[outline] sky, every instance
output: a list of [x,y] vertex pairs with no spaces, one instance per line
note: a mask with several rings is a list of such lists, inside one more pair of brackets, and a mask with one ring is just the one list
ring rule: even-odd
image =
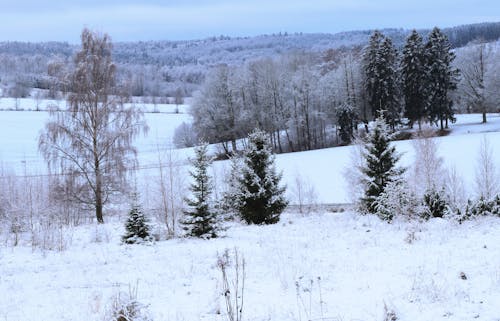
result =
[[0,41],[65,41],[71,43],[78,43],[81,30],[85,27],[98,31],[108,33],[114,41],[179,40],[197,39],[220,35],[235,36],[250,36],[282,32],[333,33],[344,31],[390,28],[431,28],[435,26],[444,27],[481,22],[500,22],[500,1],[496,0],[420,0],[416,1],[392,0],[194,0],[18,0],[0,0]]

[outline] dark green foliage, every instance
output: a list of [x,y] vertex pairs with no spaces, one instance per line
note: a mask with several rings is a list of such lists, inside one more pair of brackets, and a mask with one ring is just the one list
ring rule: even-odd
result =
[[364,75],[365,79],[364,84],[368,103],[371,107],[372,115],[377,115],[382,110],[384,110],[387,121],[393,130],[400,121],[400,106],[398,100],[398,85],[397,60],[397,52],[393,44],[391,39],[386,37],[376,30],[371,36],[369,44],[364,51],[363,61]]
[[204,144],[195,148],[195,158],[191,160],[191,164],[195,169],[190,172],[193,182],[190,186],[190,190],[192,194],[192,198],[186,200],[189,209],[184,211],[185,217],[182,223],[186,232],[187,236],[203,238],[207,239],[217,237],[217,217],[212,205],[210,197],[213,186],[208,171],[209,166],[211,165],[212,161],[207,152],[208,145]]
[[401,67],[402,89],[404,100],[404,114],[410,123],[411,128],[415,122],[418,122],[420,128],[420,120],[425,117],[426,109],[426,102],[427,98],[426,93],[426,72],[424,48],[422,37],[414,29],[407,39],[402,54]]
[[274,158],[272,154],[266,134],[260,131],[254,131],[249,137],[249,143],[244,155],[237,197],[238,211],[242,218],[249,224],[273,224],[278,222],[281,213],[287,207],[288,203],[284,197],[285,187],[279,187],[281,175],[276,173],[274,165]]
[[339,135],[343,143],[348,144],[350,143],[353,137],[353,133],[356,121],[356,113],[354,109],[350,104],[344,103],[339,106],[335,109],[335,113],[336,119],[339,129]]
[[137,200],[135,200],[129,213],[127,221],[125,225],[125,233],[122,237],[122,242],[128,244],[141,243],[149,241],[152,241],[153,237],[150,234],[149,228],[148,221],[143,212],[141,207],[138,204]]
[[488,201],[481,197],[475,202],[468,200],[464,213],[459,212],[457,213],[459,222],[462,223],[463,221],[470,220],[476,217],[483,216],[487,216],[491,215],[500,217],[500,195],[497,195],[492,201]]
[[446,36],[441,32],[439,28],[435,27],[432,31],[425,47],[425,56],[427,68],[426,92],[428,96],[427,105],[429,122],[440,122],[441,129],[445,128],[444,121],[447,125],[447,120],[455,121],[453,107],[453,102],[450,97],[450,92],[456,88],[457,83],[458,71],[452,67],[452,63],[455,58],[455,54],[451,51],[449,42]]
[[427,191],[424,195],[423,200],[425,209],[422,215],[424,219],[435,218],[442,218],[446,213],[448,207],[445,199],[443,195],[444,191],[439,192],[433,189]]
[[366,187],[365,194],[362,200],[365,209],[370,213],[376,213],[376,200],[381,194],[388,183],[398,178],[405,170],[395,166],[400,157],[396,152],[395,147],[390,146],[390,137],[387,131],[387,126],[382,115],[378,117],[375,122],[375,126],[368,137],[368,141],[365,145],[363,154],[366,164],[362,171],[365,176],[365,181]]

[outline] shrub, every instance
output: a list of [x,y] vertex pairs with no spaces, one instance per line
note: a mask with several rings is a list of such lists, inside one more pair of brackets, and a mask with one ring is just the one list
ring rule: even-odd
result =
[[424,202],[424,210],[421,216],[425,219],[434,218],[438,218],[436,217],[442,218],[446,214],[448,206],[442,194],[445,194],[443,189],[440,193],[434,189],[426,191],[423,198]]

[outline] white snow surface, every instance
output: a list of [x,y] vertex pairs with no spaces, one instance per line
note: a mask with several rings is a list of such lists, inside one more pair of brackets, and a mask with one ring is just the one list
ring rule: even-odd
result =
[[[119,237],[123,232],[123,224],[115,221],[101,226],[85,226],[65,231],[69,248],[62,252],[33,250],[29,247],[0,248],[0,319],[5,320],[73,320],[101,320],[115,293],[129,291],[129,287],[137,287],[137,300],[147,306],[153,320],[226,320],[220,273],[216,266],[216,257],[226,249],[237,249],[246,260],[246,272],[243,313],[243,320],[384,320],[384,304],[402,321],[455,320],[498,320],[500,313],[500,219],[484,218],[459,225],[451,220],[435,219],[422,223],[397,221],[390,225],[374,217],[344,212],[316,214],[304,217],[291,213],[285,214],[278,224],[270,226],[248,226],[232,223],[224,238],[210,240],[174,239],[147,245],[121,245]],[[96,235],[100,236],[102,242],[96,242]]]

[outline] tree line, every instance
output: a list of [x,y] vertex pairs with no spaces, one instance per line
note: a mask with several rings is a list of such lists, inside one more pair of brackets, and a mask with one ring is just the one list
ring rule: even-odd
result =
[[[485,123],[486,113],[498,109],[498,100],[486,98],[496,95],[494,89],[500,78],[494,71],[498,66],[498,52],[488,49],[488,55],[475,52],[492,46],[492,44],[482,44],[477,48],[472,45],[459,52],[460,59],[455,63],[456,54],[446,36],[437,26],[429,34],[426,40],[414,29],[407,38],[402,48],[398,49],[391,39],[377,30],[373,32],[367,46],[348,49],[333,49],[321,54],[315,54],[302,52],[284,55],[278,58],[268,58],[251,61],[239,67],[222,64],[209,73],[201,90],[197,93],[191,110],[194,120],[193,126],[198,138],[213,143],[221,143],[224,152],[228,154],[238,149],[236,142],[255,128],[259,128],[269,133],[274,149],[278,152],[309,150],[350,143],[359,124],[364,124],[366,131],[368,122],[376,117],[379,110],[384,110],[384,115],[393,132],[399,126],[420,126],[424,122],[438,125],[442,129],[448,128],[448,121],[454,121],[455,112],[463,110],[482,112]],[[181,135],[175,139],[180,146],[186,141],[192,142],[194,138]],[[476,72],[481,67],[483,72]]]

